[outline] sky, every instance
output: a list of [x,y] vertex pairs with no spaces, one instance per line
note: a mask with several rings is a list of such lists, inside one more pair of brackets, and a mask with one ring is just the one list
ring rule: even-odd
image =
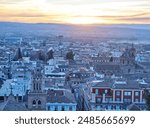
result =
[[15,22],[39,23],[50,23],[81,24],[150,24],[150,0],[0,0],[0,21]]

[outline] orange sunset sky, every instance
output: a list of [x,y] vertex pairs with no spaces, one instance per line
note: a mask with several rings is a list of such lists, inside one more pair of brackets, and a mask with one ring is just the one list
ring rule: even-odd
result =
[[35,23],[56,23],[77,24],[150,24],[150,0],[0,0],[0,21],[20,22]]

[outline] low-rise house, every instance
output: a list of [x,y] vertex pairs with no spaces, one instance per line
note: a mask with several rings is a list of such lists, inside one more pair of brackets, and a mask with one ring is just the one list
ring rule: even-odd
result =
[[46,110],[51,111],[76,111],[76,108],[77,104],[75,100],[74,95],[68,90],[48,90],[47,95],[47,97]]

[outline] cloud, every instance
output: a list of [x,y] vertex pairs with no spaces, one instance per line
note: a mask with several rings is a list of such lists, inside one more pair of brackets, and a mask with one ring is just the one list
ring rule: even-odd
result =
[[136,17],[148,15],[150,16],[150,12],[142,12],[144,13],[140,13],[130,16],[131,17]]
[[25,13],[12,14],[11,12],[11,14],[7,14],[7,15],[3,13],[4,14],[0,14],[0,16],[7,17],[45,17],[49,15],[42,14],[38,14],[26,13]]
[[140,14],[129,16],[110,16],[98,17],[100,18],[107,19],[105,20],[110,20],[111,22],[111,20],[115,22],[128,23],[142,23],[142,24],[146,23],[150,24],[150,16],[145,16],[145,14],[150,14],[148,13],[143,14],[145,13],[141,14]]
[[138,13],[130,15],[129,14],[127,15],[117,15],[119,16],[114,15],[98,16],[89,16],[75,15],[74,17],[78,18],[82,17],[82,18],[97,19],[97,21],[100,20],[98,21],[102,21],[102,20],[106,22],[104,23],[120,23],[118,22],[123,23],[149,23],[150,25],[150,12],[144,12],[142,13]]
[[[109,15],[95,16],[83,16],[84,17],[98,18],[112,19],[126,18],[133,18],[144,17],[142,16],[146,17],[150,17],[150,12],[145,12],[141,13],[138,13],[130,15],[129,14],[127,15]],[[83,17],[81,16],[83,15],[76,15],[73,17]]]
[[7,4],[5,5],[10,4],[15,4],[20,3],[25,1],[27,0],[1,0],[0,3],[0,5],[5,4],[3,5]]
[[141,17],[143,18],[139,17],[137,18],[126,18],[122,19],[124,18],[118,20],[128,22],[143,23],[150,23],[150,17]]
[[36,21],[41,22],[48,21],[50,22],[54,20],[56,20],[60,22],[66,21],[69,19],[75,19],[84,18],[90,20],[100,21],[117,22],[148,22],[150,23],[149,19],[150,15],[149,0],[130,0],[125,1],[119,0],[0,0],[0,19],[8,20],[7,19],[13,20],[17,19],[18,20],[23,20],[23,19],[29,22],[34,20],[31,19],[39,19]]

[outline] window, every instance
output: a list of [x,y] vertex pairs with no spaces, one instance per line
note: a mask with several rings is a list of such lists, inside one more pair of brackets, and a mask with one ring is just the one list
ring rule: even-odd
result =
[[38,108],[41,109],[41,101],[39,99],[38,104]]
[[65,111],[65,109],[66,108],[62,107],[62,111]]
[[124,95],[127,96],[129,94],[126,92],[124,92]]
[[65,111],[69,111],[69,106],[65,106]]
[[96,109],[98,111],[100,111],[101,108],[99,107],[101,106],[97,106]]
[[69,111],[72,111],[73,109],[71,105],[69,108]]
[[104,100],[108,103],[110,103],[112,100],[112,98],[107,98]]
[[57,111],[58,111],[58,107],[56,106],[54,110]]
[[61,111],[62,110],[62,106],[60,104],[58,107],[58,111]]
[[123,59],[123,63],[124,65],[124,61]]
[[38,90],[38,83],[36,83],[36,90]]
[[110,105],[108,105],[108,110],[112,110],[112,106]]
[[120,98],[116,98],[116,101],[121,101]]
[[96,95],[98,95],[98,89],[95,90]]
[[112,98],[108,98],[108,102],[112,102],[113,99]]
[[36,87],[35,83],[33,84],[34,90],[36,90]]
[[135,99],[135,102],[139,102],[139,99]]
[[131,92],[124,92],[124,95],[127,96],[131,96]]
[[120,106],[118,105],[116,105],[116,110],[120,110]]
[[41,101],[39,99],[38,104],[39,105],[41,105]]
[[120,96],[121,92],[120,94],[120,91],[116,91],[116,96]]
[[146,103],[146,100],[144,99],[142,99],[142,102]]
[[47,106],[47,110],[50,110],[50,106]]
[[131,99],[124,99],[125,104],[126,103],[130,103],[131,101]]
[[128,73],[132,72],[131,71],[131,69],[128,69]]
[[135,92],[135,96],[139,96],[139,92]]
[[55,106],[50,106],[50,110],[53,111],[55,111]]
[[32,103],[33,106],[36,106],[36,102],[35,99]]
[[131,96],[131,92],[128,92],[128,96]]
[[41,90],[41,85],[39,85],[39,90]]
[[101,99],[99,98],[97,98],[97,103],[100,103],[101,101]]

